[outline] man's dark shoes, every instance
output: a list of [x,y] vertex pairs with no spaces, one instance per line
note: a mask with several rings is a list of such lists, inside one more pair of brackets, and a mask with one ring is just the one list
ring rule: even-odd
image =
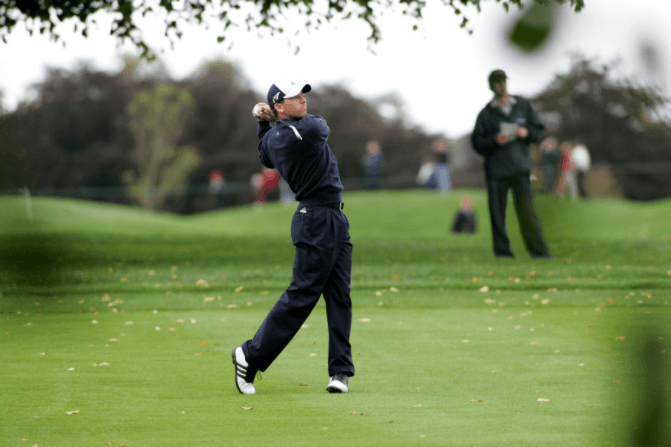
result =
[[349,377],[343,373],[336,373],[333,377],[332,375],[330,382],[327,387],[326,390],[331,393],[344,393],[348,392],[348,381]]
[[245,356],[241,347],[233,348],[232,355],[232,360],[235,367],[235,384],[240,393],[245,394],[254,394],[257,393],[253,384],[257,370],[250,366],[246,360]]

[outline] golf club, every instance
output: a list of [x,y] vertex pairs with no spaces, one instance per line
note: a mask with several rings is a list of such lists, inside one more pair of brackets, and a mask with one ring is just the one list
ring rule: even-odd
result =
[[297,130],[293,125],[289,124],[281,119],[276,117],[275,117],[277,120],[278,121],[292,129],[294,133],[299,140],[302,140],[302,138],[298,131]]

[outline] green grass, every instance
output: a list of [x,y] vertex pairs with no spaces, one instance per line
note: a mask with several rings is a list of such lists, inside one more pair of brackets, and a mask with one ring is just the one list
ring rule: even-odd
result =
[[[245,207],[183,218],[125,207],[51,198],[32,198],[33,221],[27,220],[23,199],[0,198],[0,385],[0,446],[120,446],[263,446],[421,445],[558,446],[631,445],[645,430],[647,408],[663,422],[661,445],[669,445],[671,420],[668,393],[668,347],[671,288],[671,200],[641,204],[618,201],[559,202],[553,197],[538,197],[536,204],[555,260],[534,261],[524,251],[513,210],[509,210],[508,225],[516,260],[496,260],[492,255],[486,201],[482,191],[458,191],[443,197],[429,190],[346,194],[345,201],[354,246],[352,342],[356,372],[347,395],[326,394],[328,337],[322,301],[289,346],[257,383],[257,395],[241,396],[234,387],[230,350],[251,336],[290,281],[293,252],[288,230],[294,208],[275,204],[261,208]],[[462,193],[472,193],[480,224],[476,235],[452,235],[448,230]],[[654,346],[647,357],[642,354],[651,333]]]

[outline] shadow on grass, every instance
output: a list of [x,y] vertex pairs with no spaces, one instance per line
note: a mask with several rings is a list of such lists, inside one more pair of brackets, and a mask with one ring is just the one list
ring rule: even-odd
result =
[[[0,237],[0,277],[5,284],[40,286],[58,285],[68,281],[67,276],[63,275],[63,268],[82,261],[81,256],[73,250],[65,237],[58,235],[50,235],[31,233],[24,233]],[[70,281],[75,282],[74,274]]]

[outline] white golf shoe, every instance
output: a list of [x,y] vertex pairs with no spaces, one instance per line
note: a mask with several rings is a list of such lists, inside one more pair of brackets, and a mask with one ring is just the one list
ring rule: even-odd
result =
[[348,392],[348,381],[349,377],[342,373],[336,373],[331,379],[327,386],[326,390],[331,393],[344,393]]
[[235,380],[236,386],[240,393],[245,394],[255,394],[256,392],[253,382],[257,371],[248,365],[245,356],[241,347],[233,348],[232,356],[232,360],[235,367]]

